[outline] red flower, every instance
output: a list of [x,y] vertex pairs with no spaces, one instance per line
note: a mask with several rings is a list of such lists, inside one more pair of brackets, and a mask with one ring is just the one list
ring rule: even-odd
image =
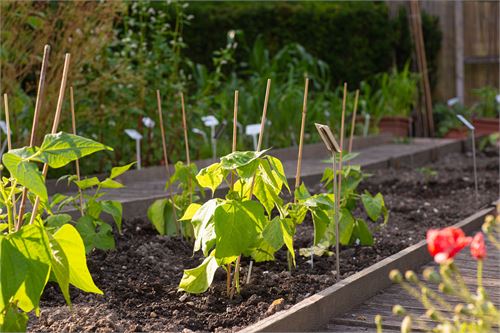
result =
[[432,229],[427,231],[427,243],[429,252],[437,263],[442,263],[449,259],[451,259],[460,251],[471,242],[471,237],[466,237],[464,233],[460,228],[448,227],[440,230]]
[[486,248],[483,234],[480,232],[475,235],[470,244],[470,251],[472,256],[478,260],[483,260],[486,256]]

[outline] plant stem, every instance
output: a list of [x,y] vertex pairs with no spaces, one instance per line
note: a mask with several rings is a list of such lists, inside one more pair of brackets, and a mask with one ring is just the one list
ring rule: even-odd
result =
[[478,260],[477,263],[477,278],[478,288],[482,289],[483,287],[482,278],[483,264],[483,260]]

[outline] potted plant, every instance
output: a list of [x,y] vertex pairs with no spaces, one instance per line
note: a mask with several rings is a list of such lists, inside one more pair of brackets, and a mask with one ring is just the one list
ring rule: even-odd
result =
[[437,134],[438,136],[446,138],[466,138],[468,134],[468,131],[457,118],[457,115],[460,114],[467,118],[469,118],[471,114],[471,110],[459,103],[456,103],[451,106],[441,103],[434,105],[433,111],[434,119],[436,124]]
[[418,75],[409,71],[409,64],[407,63],[401,72],[394,69],[389,73],[381,73],[378,77],[380,88],[374,95],[374,100],[372,104],[373,111],[378,110],[373,114],[376,124],[378,124],[380,132],[392,133],[396,136],[407,136],[410,125],[410,114],[414,106],[417,94]]
[[479,100],[473,105],[473,125],[475,126],[477,135],[489,134],[499,132],[499,120],[498,118],[500,106],[500,102],[495,99],[499,93],[498,89],[486,86],[482,88],[473,90],[473,94],[479,97]]

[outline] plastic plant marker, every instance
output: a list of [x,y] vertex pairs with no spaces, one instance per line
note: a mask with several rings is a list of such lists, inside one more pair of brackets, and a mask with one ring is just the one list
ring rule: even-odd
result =
[[475,148],[475,127],[466,119],[461,115],[460,114],[456,117],[467,127],[471,134],[472,153],[473,163],[473,174],[474,178],[475,194],[476,201],[478,200],[479,196],[478,186],[477,175],[476,151]]
[[219,125],[219,120],[218,122],[217,118],[212,115],[209,115],[207,116],[202,117],[202,120],[205,126],[209,127],[211,130],[211,138],[212,152],[212,156],[215,160],[217,155],[216,152],[216,144],[217,140],[215,134],[215,130],[217,125]]
[[131,138],[136,141],[136,154],[137,166],[137,170],[141,170],[141,145],[140,143],[143,137],[137,130],[133,129],[125,129],[124,132]]
[[152,118],[147,117],[143,117],[142,119],[142,123],[143,123],[145,127],[150,128],[154,128],[155,124],[154,120],[150,119]]
[[206,143],[208,142],[208,138],[206,133],[200,129],[198,128],[193,128],[192,131],[194,133],[201,136],[202,137],[204,142]]
[[447,105],[448,107],[452,107],[460,101],[458,97],[454,97],[447,100]]
[[[38,127],[38,123],[41,107],[45,85],[45,80],[48,64],[48,60],[50,52],[50,46],[45,44],[40,75],[35,104],[35,108],[33,117],[32,126],[30,137],[29,148],[35,145],[36,130]],[[16,230],[19,230],[22,224],[28,190],[24,187],[22,194],[18,218],[16,225]]]
[[333,179],[333,192],[335,200],[334,213],[334,223],[336,227],[335,233],[336,241],[336,259],[337,281],[339,280],[340,275],[339,252],[339,206],[337,205],[340,191],[337,180],[337,165],[335,155],[342,152],[334,137],[329,127],[326,125],[315,123],[315,125],[326,147],[332,155]]
[[257,138],[260,132],[260,128],[261,128],[260,124],[250,124],[245,127],[245,133],[247,136],[251,136],[253,141],[253,147],[256,152],[257,150],[257,145],[258,141]]
[[363,132],[363,136],[366,137],[368,136],[370,121],[370,114],[366,113],[364,114],[365,118]]
[[[63,103],[65,91],[69,69],[70,59],[71,57],[69,53],[66,53],[64,65],[63,70],[63,74],[57,103],[56,112],[54,119],[51,133],[55,134],[59,125],[60,118],[62,110]],[[34,203],[32,211],[31,219],[30,220],[30,224],[33,224],[37,215],[36,213],[38,209],[40,198],[41,197],[37,196]],[[44,163],[43,169],[42,173],[44,179],[47,175],[48,169],[48,164]]]

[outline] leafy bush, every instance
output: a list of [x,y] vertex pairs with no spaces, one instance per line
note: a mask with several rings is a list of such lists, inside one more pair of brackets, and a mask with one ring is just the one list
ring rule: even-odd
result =
[[483,117],[498,118],[500,110],[500,103],[495,99],[500,92],[497,88],[491,87],[484,87],[482,88],[473,90],[473,94],[477,96],[479,99],[472,107],[473,112],[474,116],[479,117]]
[[[0,331],[25,331],[28,318],[27,313],[34,310],[36,315],[40,314],[39,302],[43,291],[49,279],[57,282],[67,303],[71,305],[69,286],[72,285],[84,291],[102,294],[102,292],[94,283],[86,265],[85,246],[82,236],[64,215],[54,215],[49,208],[47,191],[44,178],[36,163],[44,163],[53,168],[60,168],[82,157],[111,148],[89,139],[62,132],[46,135],[40,147],[27,147],[9,150],[2,158],[3,164],[10,174],[9,178],[4,177],[0,183],[0,203],[2,210],[0,229],[0,308]],[[28,197],[32,202],[38,200],[42,203],[39,210],[26,214],[19,224],[13,223],[17,220],[16,197],[24,188],[28,190]],[[46,219],[45,212],[49,215]]]

